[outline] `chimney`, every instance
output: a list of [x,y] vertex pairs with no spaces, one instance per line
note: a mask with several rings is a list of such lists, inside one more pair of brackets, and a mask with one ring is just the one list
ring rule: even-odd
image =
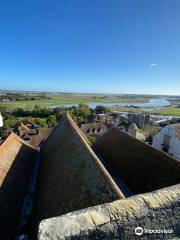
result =
[[128,129],[128,134],[133,137],[136,138],[138,131],[137,125],[135,123],[131,123]]
[[39,135],[39,130],[40,129],[36,128],[36,134]]

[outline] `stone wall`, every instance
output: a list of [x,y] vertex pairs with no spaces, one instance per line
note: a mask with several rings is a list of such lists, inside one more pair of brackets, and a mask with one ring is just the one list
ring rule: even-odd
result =
[[[38,234],[38,240],[47,240],[51,239],[66,240],[125,240],[137,240],[141,239],[145,240],[170,239],[180,239],[180,185],[176,185],[174,186],[146,194],[138,195],[122,200],[120,200],[74,212],[55,218],[43,220],[40,224]],[[164,229],[169,231],[169,233],[145,233],[146,230],[164,230]],[[135,235],[135,227],[142,227],[144,232],[141,236]]]

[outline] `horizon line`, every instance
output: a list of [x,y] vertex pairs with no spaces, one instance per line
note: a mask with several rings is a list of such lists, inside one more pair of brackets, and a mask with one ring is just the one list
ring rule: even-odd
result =
[[17,90],[0,89],[0,92],[17,92],[17,93],[19,92],[23,93],[28,92],[41,93],[45,92],[43,93],[51,93],[68,94],[97,94],[101,95],[103,94],[110,95],[114,94],[112,95],[139,95],[143,96],[147,95],[154,96],[178,96],[179,98],[180,94],[168,94],[164,93],[166,94],[159,93],[161,94],[145,93],[126,93],[128,92],[124,93],[110,92],[86,92],[70,91],[63,91],[47,90],[49,91],[45,90],[19,90],[15,89]]

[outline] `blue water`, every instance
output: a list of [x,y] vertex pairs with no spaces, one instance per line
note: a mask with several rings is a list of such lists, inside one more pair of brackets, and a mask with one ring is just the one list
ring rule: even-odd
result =
[[161,107],[168,106],[170,105],[169,101],[165,99],[161,98],[157,99],[149,99],[151,100],[147,103],[142,103],[136,102],[132,103],[126,102],[103,102],[105,103],[99,102],[90,102],[88,105],[93,108],[97,106],[97,105],[110,106],[133,106],[147,108]]
[[[169,101],[163,98],[158,98],[156,99],[149,99],[151,100],[147,103],[142,103],[136,102],[132,103],[126,102],[89,102],[87,105],[92,108],[94,108],[99,105],[106,106],[133,106],[145,108],[156,108],[168,106],[170,105]],[[78,106],[78,104],[58,104],[60,105],[53,106],[53,108],[58,107],[63,107],[61,106],[67,107]]]

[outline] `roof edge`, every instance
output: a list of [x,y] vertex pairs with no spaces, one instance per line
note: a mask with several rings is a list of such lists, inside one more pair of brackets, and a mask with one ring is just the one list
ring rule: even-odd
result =
[[11,139],[13,140],[16,140],[24,144],[33,149],[37,151],[37,149],[33,146],[25,141],[13,132],[5,139],[5,140],[0,146],[0,150],[5,147],[5,144],[6,146]]
[[130,138],[134,139],[135,141],[139,142],[145,146],[150,148],[157,152],[159,152],[164,155],[168,157],[173,161],[179,164],[180,164],[180,161],[172,157],[172,156],[165,152],[152,146],[153,145],[150,145],[141,140],[134,137],[128,134],[128,133],[121,130],[116,127],[111,127],[113,128],[108,129],[105,133],[98,138],[97,139],[94,143],[93,146],[97,145],[95,144],[97,143],[102,140],[100,139],[107,134],[113,129],[114,129],[118,132],[122,133]]
[[79,128],[71,117],[67,111],[66,116],[70,123],[81,139],[85,145],[88,151],[96,163],[97,165],[104,175],[120,199],[124,199],[125,197],[123,193],[122,193],[120,189],[114,181],[104,166],[91,147],[90,148],[89,142],[85,136]]

